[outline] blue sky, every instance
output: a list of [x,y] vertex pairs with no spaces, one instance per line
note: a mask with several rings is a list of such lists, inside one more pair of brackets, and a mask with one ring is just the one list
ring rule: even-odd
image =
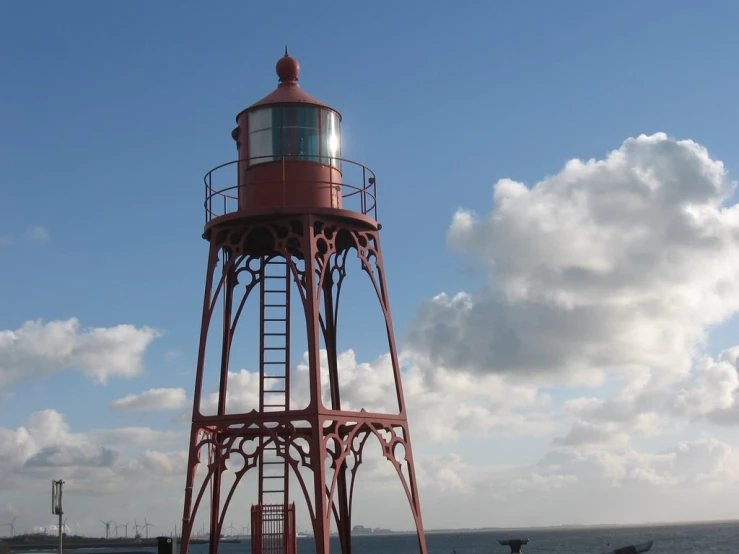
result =
[[[274,64],[286,44],[301,63],[301,87],[342,113],[343,155],[372,167],[378,175],[380,221],[396,331],[406,349],[456,375],[504,375],[507,385],[529,387],[551,397],[548,414],[560,413],[565,401],[582,397],[615,398],[635,374],[610,372],[596,388],[585,378],[511,377],[511,371],[480,370],[427,356],[414,330],[421,328],[419,307],[441,292],[475,294],[507,278],[491,270],[474,238],[493,226],[482,226],[449,249],[447,239],[457,209],[477,211],[482,221],[494,209],[493,186],[504,177],[532,186],[561,170],[570,158],[602,160],[630,137],[658,133],[699,143],[734,176],[739,163],[733,134],[739,112],[734,98],[737,6],[729,2],[622,2],[414,3],[361,5],[286,3],[284,8],[244,3],[5,3],[1,13],[0,161],[4,181],[0,223],[0,332],[18,330],[26,321],[79,319],[81,330],[127,324],[159,332],[142,354],[143,373],[133,378],[112,378],[104,386],[59,362],[43,379],[22,363],[10,340],[0,343],[0,371],[28,373],[1,390],[0,427],[16,433],[34,411],[58,410],[74,434],[133,426],[183,431],[171,413],[112,411],[112,401],[153,388],[186,388],[192,388],[207,247],[202,238],[204,172],[236,157],[231,132],[234,115],[275,88]],[[461,456],[467,465],[533,465],[549,451],[557,431],[532,439],[525,432],[499,436],[488,428],[477,443],[461,426],[453,443],[419,440],[418,450],[430,456]],[[732,428],[678,417],[641,446],[650,452],[709,437],[736,449]],[[684,363],[693,368],[697,352],[714,356],[737,343],[734,313],[729,307],[700,327],[708,339],[692,341],[694,349]],[[382,341],[364,336],[360,310],[370,305],[359,298],[344,337],[365,363],[384,353]],[[23,514],[29,525],[32,511],[14,496],[0,511]],[[431,527],[444,525],[445,511],[426,507]],[[378,524],[391,525],[368,507],[362,515]],[[512,523],[548,522],[545,516],[535,514]],[[511,253],[520,244],[501,242],[500,248]],[[666,519],[684,516],[655,508]],[[171,451],[183,449],[186,439],[173,443]],[[656,171],[668,162],[656,159],[651,166]],[[182,489],[176,471],[172,490]],[[715,268],[705,266],[694,270],[711,274]],[[139,444],[120,457],[135,456]],[[692,280],[683,287],[701,289]],[[734,205],[732,192],[723,205]]]

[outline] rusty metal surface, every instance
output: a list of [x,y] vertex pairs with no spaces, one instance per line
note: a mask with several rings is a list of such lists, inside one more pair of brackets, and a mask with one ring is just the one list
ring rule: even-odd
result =
[[[273,456],[282,457],[299,484],[308,506],[318,554],[327,554],[331,517],[336,523],[344,554],[350,554],[351,512],[355,479],[361,464],[363,450],[369,439],[378,440],[383,455],[394,467],[408,499],[418,531],[419,551],[424,554],[426,550],[400,371],[391,319],[378,232],[365,225],[331,217],[307,215],[277,216],[265,220],[235,219],[215,227],[211,235],[200,347],[197,368],[183,527],[182,553],[186,554],[195,515],[205,495],[211,491],[211,505],[218,507],[211,513],[211,554],[216,554],[225,516],[236,488],[248,470],[259,471],[267,447],[271,447]],[[284,261],[299,294],[297,299],[307,316],[310,399],[306,408],[296,409],[286,405],[282,411],[255,410],[242,414],[228,414],[220,402],[216,415],[204,415],[201,410],[203,391],[204,355],[211,324],[223,325],[226,337],[233,336],[243,304],[262,285],[263,265],[274,258]],[[374,289],[386,322],[398,413],[382,413],[342,409],[338,377],[336,341],[339,294],[346,271],[346,259],[350,252],[358,258]],[[325,405],[321,397],[320,360],[320,338],[324,342],[328,358],[330,401]],[[230,490],[220,490],[221,479],[230,457],[239,457],[243,467],[235,473],[235,481]],[[230,344],[224,339],[219,393],[225,398]],[[198,490],[193,490],[195,472],[206,451],[205,479]],[[211,321],[216,303],[225,299],[229,307],[223,322]],[[237,279],[244,287],[242,298],[232,294]],[[330,459],[334,475],[327,475],[325,461]],[[221,509],[221,492],[226,500]],[[398,456],[400,446],[405,456]]]

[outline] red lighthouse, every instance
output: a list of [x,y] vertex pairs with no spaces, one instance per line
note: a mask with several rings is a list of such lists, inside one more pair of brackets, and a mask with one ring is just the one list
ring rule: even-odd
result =
[[[280,83],[275,91],[237,115],[238,125],[232,134],[238,148],[238,160],[218,167],[206,175],[206,218],[204,236],[209,245],[201,334],[197,366],[182,532],[181,554],[187,554],[199,506],[208,511],[210,554],[215,554],[236,489],[250,470],[258,475],[251,512],[252,553],[296,554],[295,494],[304,497],[317,554],[328,554],[332,522],[338,531],[342,554],[351,553],[351,519],[354,484],[365,446],[377,448],[395,469],[409,502],[418,533],[419,552],[426,552],[407,418],[379,239],[375,176],[369,168],[341,158],[340,113],[306,94],[298,85],[299,63],[286,53],[276,64]],[[383,314],[395,388],[391,400],[398,410],[369,411],[342,406],[337,350],[339,295],[349,265],[346,258],[359,260],[351,265],[363,271]],[[258,383],[252,383],[259,404],[250,410],[228,407],[229,370],[244,363],[238,359],[246,347],[234,338],[248,302],[258,310],[257,324],[246,330],[253,337],[259,366]],[[297,344],[307,344],[308,399],[304,408],[291,405],[291,356],[302,354]],[[212,393],[206,393],[205,370],[209,364],[217,369]],[[295,322],[304,320],[306,336],[290,334]],[[224,174],[233,180],[223,187],[213,184]],[[342,306],[353,299],[342,295]],[[205,414],[207,403],[215,413]]]

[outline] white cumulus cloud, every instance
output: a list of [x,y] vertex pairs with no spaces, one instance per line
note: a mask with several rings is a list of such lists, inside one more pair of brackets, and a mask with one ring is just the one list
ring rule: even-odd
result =
[[178,410],[184,408],[186,403],[186,391],[182,388],[153,388],[138,394],[129,395],[115,400],[112,404],[113,410],[142,411],[157,411]]
[[672,396],[672,408],[679,415],[697,418],[705,418],[714,423],[725,425],[734,425],[739,424],[739,373],[737,369],[737,363],[739,355],[739,347],[734,347],[721,352],[716,359],[706,356],[698,360],[694,374],[689,381],[680,384]]
[[32,413],[24,424],[14,429],[0,427],[0,488],[10,491],[15,490],[35,489],[50,479],[63,477],[71,489],[104,492],[122,491],[126,488],[145,488],[152,483],[125,483],[133,468],[142,468],[136,479],[146,479],[148,474],[143,469],[150,469],[161,477],[169,467],[169,477],[176,479],[182,475],[173,468],[182,466],[183,453],[179,451],[160,452],[153,450],[147,450],[137,456],[136,448],[144,446],[186,445],[187,438],[182,434],[141,427],[97,430],[86,433],[73,432],[62,414],[52,409]]
[[147,348],[158,333],[151,328],[128,325],[83,329],[76,317],[67,320],[46,322],[39,320],[26,322],[19,329],[0,331],[0,387],[22,380],[41,377],[65,370],[77,371],[103,384],[111,377],[133,377],[143,372],[142,358]]
[[452,298],[444,294],[423,304],[409,330],[408,344],[440,365],[479,372],[523,376],[536,373],[540,382],[575,382],[597,384],[607,371],[664,367],[672,372],[685,372],[711,328],[739,310],[739,207],[725,204],[735,188],[722,163],[712,158],[704,147],[690,140],[674,140],[661,133],[629,139],[602,160],[571,160],[556,174],[530,186],[503,178],[494,187],[494,205],[486,216],[462,209],[455,216],[447,235],[454,250],[473,257],[490,272],[486,285],[474,293],[461,293]]

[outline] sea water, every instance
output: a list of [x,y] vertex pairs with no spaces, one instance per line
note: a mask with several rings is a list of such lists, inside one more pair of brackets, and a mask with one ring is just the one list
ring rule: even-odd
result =
[[[517,538],[527,538],[531,541],[523,549],[524,554],[599,554],[620,547],[654,540],[650,554],[739,554],[739,523],[726,523],[625,527],[566,529],[540,529],[528,531],[523,529],[476,532],[426,533],[428,554],[499,554],[510,553],[510,548],[498,544],[498,539]],[[353,554],[418,554],[417,538],[415,534],[390,534],[381,536],[363,535],[352,537]],[[250,554],[249,540],[239,543],[221,544],[219,554]],[[298,542],[298,554],[315,554],[313,537],[299,537]],[[207,545],[193,545],[190,550],[191,554],[207,554]],[[340,549],[337,537],[331,537],[331,553],[339,553]]]
[[[655,541],[649,554],[739,554],[739,522],[725,523],[594,528],[539,529],[528,531],[524,529],[477,532],[465,532],[427,533],[428,554],[492,554],[505,554],[510,552],[509,548],[498,544],[498,539],[517,538],[529,538],[529,544],[523,547],[524,554],[598,554],[631,544]],[[418,554],[417,535],[396,533],[387,535],[360,535],[352,538],[353,554]],[[219,554],[251,554],[249,539],[236,543],[224,543],[220,545]],[[312,537],[298,537],[298,554],[315,554],[314,542]],[[197,544],[190,547],[190,554],[207,554],[208,544]],[[81,554],[86,551],[115,554],[116,548],[90,548],[76,551]],[[339,554],[340,549],[337,537],[331,537],[331,554]],[[141,553],[152,552],[152,547],[141,547]],[[64,549],[67,554],[75,554],[75,549]],[[133,548],[122,548],[127,552],[133,552]]]

